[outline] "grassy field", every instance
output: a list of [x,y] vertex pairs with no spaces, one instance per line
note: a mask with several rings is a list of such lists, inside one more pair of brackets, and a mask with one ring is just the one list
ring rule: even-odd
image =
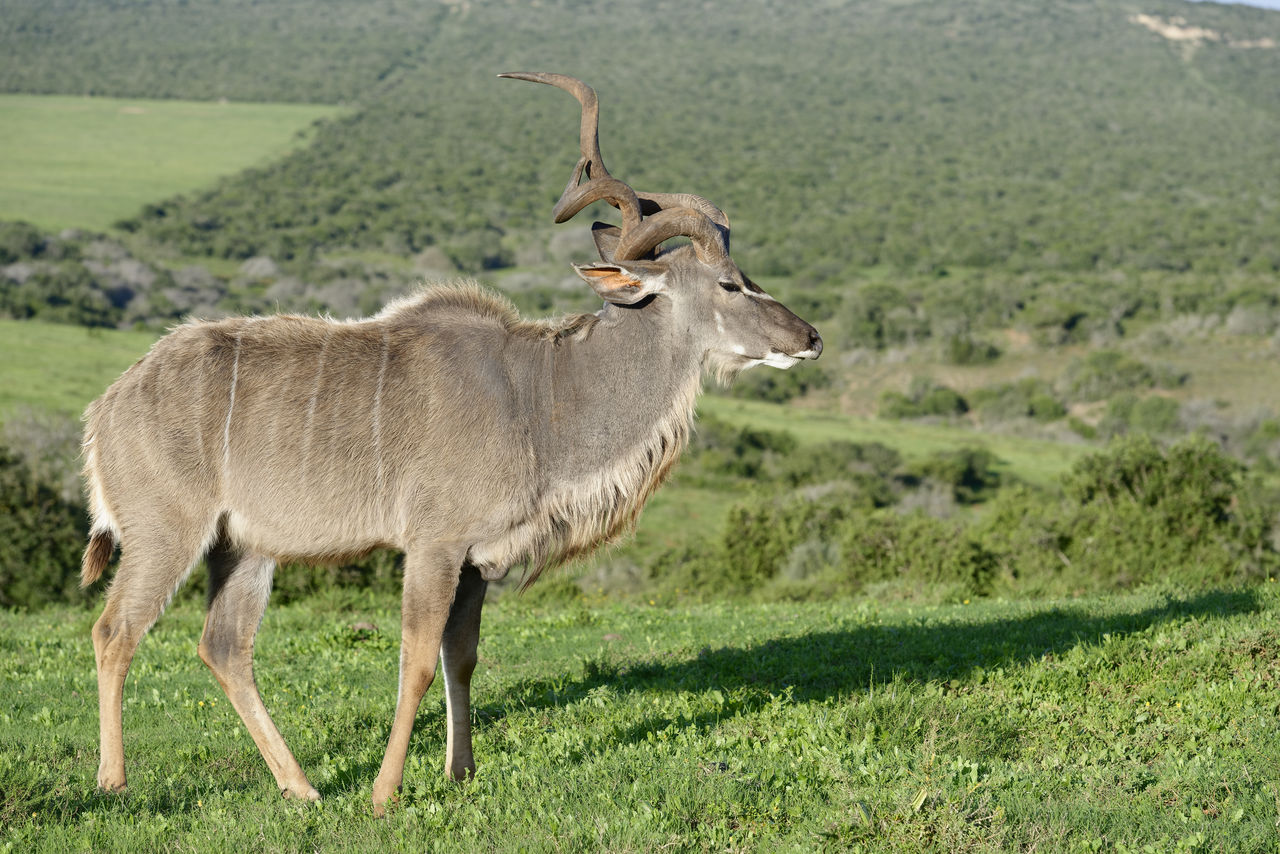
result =
[[76,416],[117,377],[148,350],[156,336],[149,332],[108,331],[72,326],[0,319],[0,421],[24,407]]
[[[324,798],[314,806],[282,801],[249,736],[194,652],[202,616],[199,603],[180,599],[144,642],[126,684],[125,725],[130,791],[121,797],[95,793],[97,729],[89,612],[69,609],[0,617],[0,663],[7,699],[0,718],[0,851],[540,850],[1271,851],[1280,845],[1280,741],[1274,737],[1280,664],[1280,589],[1269,585],[1244,591],[1157,591],[1073,601],[881,608],[872,602],[541,611],[512,596],[489,605],[474,691],[478,777],[465,787],[443,781],[443,694],[433,687],[419,714],[400,806],[382,821],[371,817],[368,800],[387,734],[395,692],[399,616],[393,599],[337,596],[269,610],[258,642],[258,681],[280,727]],[[352,631],[359,620],[379,627],[369,638]]]
[[304,142],[312,121],[337,114],[338,108],[312,105],[217,103],[0,94],[0,219],[25,220],[49,229],[72,227],[104,230],[118,219],[135,214],[144,204],[210,185],[216,178],[267,162]]

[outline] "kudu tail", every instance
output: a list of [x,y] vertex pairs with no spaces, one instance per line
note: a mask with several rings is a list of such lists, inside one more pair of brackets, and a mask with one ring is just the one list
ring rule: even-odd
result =
[[90,539],[83,556],[80,587],[87,587],[101,578],[109,562],[115,546],[115,537],[111,530],[99,530],[91,533]]

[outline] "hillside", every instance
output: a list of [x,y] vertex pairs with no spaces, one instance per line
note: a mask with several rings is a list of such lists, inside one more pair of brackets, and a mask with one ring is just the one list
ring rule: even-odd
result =
[[[455,267],[473,271],[544,258],[550,206],[572,163],[576,105],[563,95],[492,78],[512,68],[551,68],[581,75],[602,93],[604,150],[614,171],[639,187],[698,191],[716,200],[732,216],[740,259],[752,272],[834,284],[865,265],[930,272],[949,267],[1028,269],[1277,270],[1280,261],[1280,92],[1279,15],[1249,8],[1178,3],[1078,2],[814,3],[797,15],[789,3],[750,1],[705,4],[457,3],[404,11],[392,4],[326,4],[324,14],[308,16],[304,4],[219,6],[151,4],[119,11],[72,15],[12,2],[0,48],[24,61],[6,63],[0,88],[142,95],[341,101],[360,105],[356,113],[322,127],[311,146],[272,166],[230,178],[208,193],[155,204],[127,224],[147,239],[184,255],[241,258],[263,255],[307,265],[342,246],[406,256],[437,246]],[[214,43],[251,30],[264,49],[236,64],[245,44],[223,50],[193,46],[174,35],[209,23]],[[1173,40],[1134,19],[1184,17],[1218,39]],[[134,60],[117,62],[120,44],[139,46]],[[305,63],[294,61],[304,46],[319,46]],[[620,37],[635,60],[617,61]],[[86,44],[87,26],[104,38]]]

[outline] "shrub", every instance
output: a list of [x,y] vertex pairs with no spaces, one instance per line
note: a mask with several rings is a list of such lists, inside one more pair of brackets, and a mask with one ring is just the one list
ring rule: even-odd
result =
[[40,255],[46,245],[46,239],[41,230],[26,222],[0,222],[0,265],[6,265],[22,260],[34,258]]
[[776,576],[794,549],[805,541],[832,542],[839,525],[847,519],[870,510],[874,505],[872,500],[851,485],[813,493],[802,492],[784,496],[757,497],[734,505],[728,513],[722,554],[725,562],[722,574],[727,586],[744,592],[758,588]]
[[791,433],[733,425],[715,418],[701,419],[690,445],[687,463],[680,469],[682,478],[741,478],[754,479],[765,477],[767,464],[779,456],[789,454],[798,446],[795,437]]
[[966,448],[958,450],[937,452],[910,466],[907,473],[908,483],[915,484],[926,480],[940,483],[950,488],[956,501],[963,504],[973,504],[991,499],[1001,484],[1001,476],[995,467],[999,460],[992,452],[984,448]]
[[[370,590],[382,593],[396,593],[402,589],[403,559],[399,553],[391,550],[377,550],[360,559],[336,565],[314,565],[284,564],[277,568],[273,582],[272,602],[283,603],[300,600],[329,590],[348,589]],[[198,572],[193,575],[192,591],[198,594],[204,591],[204,575]]]
[[752,370],[740,375],[727,392],[731,397],[761,400],[776,403],[782,403],[804,394],[811,390],[829,386],[831,381],[829,376],[815,366],[797,366],[788,370]]
[[1188,374],[1167,367],[1155,368],[1115,350],[1098,350],[1072,362],[1066,370],[1061,383],[1062,392],[1070,401],[1084,401],[1101,400],[1121,392],[1143,390],[1157,387],[1172,388],[1185,384]]
[[857,443],[845,440],[834,440],[826,442],[801,446],[790,453],[777,457],[774,469],[777,478],[786,485],[792,487],[843,480],[855,483],[872,495],[877,506],[883,506],[893,503],[892,478],[901,466],[901,455],[895,450],[877,442]]
[[1192,436],[1178,442],[1165,451],[1147,436],[1120,440],[1105,451],[1083,457],[1063,479],[1064,491],[1068,499],[1082,506],[1099,503],[1115,506],[1128,502],[1151,508],[1162,508],[1175,526],[1187,530],[1203,521],[1218,523],[1229,518],[1228,508],[1244,474],[1243,465],[1227,456],[1217,445],[1200,436]]
[[995,344],[988,341],[974,338],[967,334],[950,336],[946,339],[943,349],[943,357],[946,362],[958,365],[972,365],[989,363],[997,359],[1002,353]]
[[853,517],[841,530],[839,543],[846,569],[859,588],[869,583],[893,581],[907,585],[915,593],[928,593],[929,597],[945,599],[986,594],[998,565],[995,555],[970,534],[963,524],[936,519],[920,514],[902,515],[888,510]]
[[1022,489],[1005,490],[979,526],[983,543],[999,557],[1006,582],[1023,594],[1056,594],[1121,587],[1171,577],[1183,583],[1226,583],[1260,578],[1280,567],[1280,558],[1271,542],[1278,506],[1276,500],[1244,477],[1244,467],[1202,436],[1185,439],[1164,450],[1145,435],[1118,440],[1105,451],[1083,458],[1063,480],[1064,498],[1050,501]]
[[961,526],[919,514],[904,515],[875,507],[868,495],[851,484],[820,490],[802,490],[782,496],[757,496],[734,506],[729,512],[723,540],[717,547],[672,552],[659,561],[657,576],[669,586],[677,580],[688,589],[704,590],[711,584],[716,593],[756,594],[772,598],[805,598],[854,594],[869,584],[887,584],[902,591],[934,599],[983,594],[997,566],[994,556]]
[[933,416],[951,417],[963,414],[969,411],[969,405],[963,397],[953,390],[945,386],[936,384],[928,377],[916,377],[912,382],[906,395],[896,392],[886,392],[882,395],[879,410],[879,416],[887,418],[917,418]]
[[0,607],[34,608],[57,602],[87,601],[88,595],[78,588],[81,551],[86,543],[88,527],[86,510],[78,503],[64,498],[57,487],[38,480],[24,461],[4,446],[0,446]]
[[1180,407],[1177,401],[1161,396],[1152,396],[1141,398],[1132,394],[1123,394],[1109,401],[1106,413],[1099,426],[1103,435],[1112,436],[1133,432],[1157,436],[1170,434],[1178,430],[1180,423],[1179,415]]
[[1024,379],[1015,382],[986,387],[973,391],[968,400],[984,421],[1004,421],[1020,418],[1030,418],[1043,422],[1055,421],[1066,415],[1066,408],[1053,394],[1049,385],[1041,379]]

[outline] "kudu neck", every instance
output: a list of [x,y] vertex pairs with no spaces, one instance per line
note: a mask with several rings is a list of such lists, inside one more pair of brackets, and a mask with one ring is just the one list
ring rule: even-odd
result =
[[660,434],[671,434],[673,422],[687,424],[701,380],[701,357],[675,327],[674,318],[666,301],[657,300],[644,308],[629,308],[607,305],[598,315],[600,319],[583,337],[563,339],[552,346],[548,377],[542,385],[546,399],[538,401],[549,428],[541,456],[561,466],[586,470],[608,465],[611,461],[630,454]]

